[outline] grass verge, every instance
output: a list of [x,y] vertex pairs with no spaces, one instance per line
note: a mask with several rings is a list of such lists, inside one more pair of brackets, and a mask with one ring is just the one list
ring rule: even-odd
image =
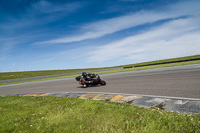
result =
[[[135,68],[123,69],[112,70],[108,71],[96,72],[96,74],[101,74],[116,73],[121,72],[132,71],[143,70],[148,69],[152,69],[166,67],[179,66],[184,65],[199,64],[200,64],[200,60],[196,60],[198,61],[192,61],[177,63],[165,64],[159,65],[147,66]],[[78,76],[81,76],[77,74],[77,75],[62,76],[60,77],[50,78],[40,79],[34,80],[24,81],[14,82],[8,83],[4,83],[0,84],[1,85],[5,85],[14,84],[21,83],[30,82],[41,81],[50,80],[57,79],[70,78]]]
[[177,61],[182,61],[187,62],[184,60],[188,60],[199,59],[200,57],[200,55],[196,55],[192,56],[188,56],[186,57],[174,58],[170,59],[160,60],[148,62],[139,63],[135,64],[124,65],[123,67],[126,67],[135,66],[135,67],[143,65],[148,65],[152,64],[163,63]]
[[160,65],[156,65],[148,66],[140,67],[125,69],[119,69],[115,70],[107,71],[98,72],[98,74],[102,74],[113,73],[121,72],[132,71],[142,70],[151,69],[161,68],[168,67],[178,66],[187,65],[196,64],[200,64],[200,60],[196,61],[184,62],[178,63],[164,64]]
[[155,108],[147,109],[122,103],[113,103],[106,101],[82,100],[84,99],[61,97],[36,97],[14,96],[9,96],[7,97],[0,97],[0,115],[1,113],[0,122],[0,132],[41,132],[54,132],[58,133],[65,132],[75,133],[80,132],[116,132],[120,133],[129,132],[144,132],[148,133],[150,132],[154,133],[159,132],[159,133],[172,132],[178,132],[185,133],[192,132],[196,133],[200,132],[200,115],[179,114],[165,111],[159,110]]
[[56,75],[61,74],[74,73],[86,71],[92,71],[96,70],[109,69],[114,67],[109,67],[111,68],[98,68],[82,69],[76,69],[60,70],[54,70],[38,71],[33,71],[17,72],[10,72],[0,73],[0,80],[4,80],[17,79],[24,78],[37,77],[41,76]]

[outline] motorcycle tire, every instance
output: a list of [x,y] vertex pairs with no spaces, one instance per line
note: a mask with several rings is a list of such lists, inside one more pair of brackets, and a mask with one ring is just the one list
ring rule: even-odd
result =
[[82,88],[87,88],[89,86],[87,85],[82,85]]
[[102,85],[106,85],[106,82],[103,80],[101,80],[100,83]]

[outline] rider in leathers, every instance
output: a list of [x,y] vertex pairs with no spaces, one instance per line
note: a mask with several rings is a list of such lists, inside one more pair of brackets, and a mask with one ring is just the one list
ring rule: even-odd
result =
[[90,81],[90,77],[89,74],[88,74],[85,72],[83,72],[81,77],[81,81],[80,79],[81,83],[83,83],[83,87],[87,87],[87,85],[85,84],[89,83],[93,83],[93,81]]

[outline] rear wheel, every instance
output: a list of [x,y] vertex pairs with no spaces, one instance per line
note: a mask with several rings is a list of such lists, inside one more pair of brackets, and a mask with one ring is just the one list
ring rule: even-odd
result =
[[103,80],[101,80],[100,83],[102,85],[106,85],[106,82]]

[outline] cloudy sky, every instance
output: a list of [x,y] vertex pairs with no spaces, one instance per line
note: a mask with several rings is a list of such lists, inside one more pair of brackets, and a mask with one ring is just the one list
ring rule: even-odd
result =
[[200,54],[200,0],[0,0],[0,72],[24,71],[62,69],[83,68],[104,67],[129,64],[155,60],[187,56]]

